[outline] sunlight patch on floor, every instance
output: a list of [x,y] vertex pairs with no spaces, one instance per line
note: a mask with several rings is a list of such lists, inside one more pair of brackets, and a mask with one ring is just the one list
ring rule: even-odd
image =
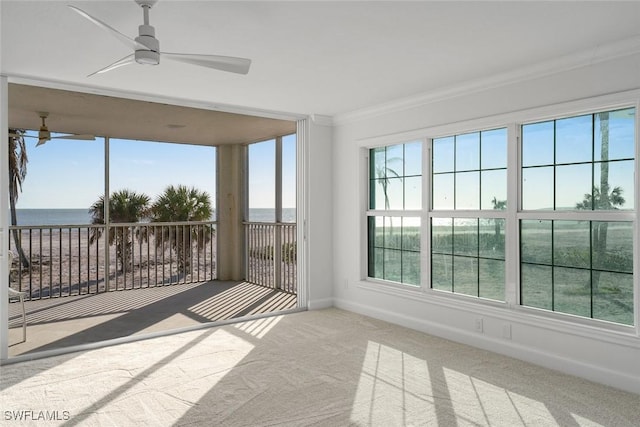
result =
[[[20,398],[11,402],[12,408],[36,408],[40,411],[68,411],[72,419],[85,425],[130,425],[137,423],[144,425],[170,425],[189,411],[223,378],[237,366],[255,347],[249,342],[223,329],[207,329],[178,335],[157,340],[147,340],[85,352],[55,365],[55,369],[46,369],[33,376],[26,378],[19,383]],[[77,390],[92,390],[79,394]],[[9,387],[4,391],[9,391],[18,384]],[[95,365],[96,359],[103,362]]]
[[[538,419],[554,419],[545,404],[542,402],[512,391],[507,391],[507,395],[512,406],[517,413],[520,420],[524,418],[531,420],[532,414],[539,414]],[[519,421],[519,425],[523,425],[524,421]]]
[[263,338],[280,320],[282,320],[283,316],[274,316],[240,323],[233,325],[238,329],[255,337],[259,339]]
[[[452,402],[454,412],[459,419],[480,420],[485,420],[486,425],[493,425],[500,424],[513,426],[524,425],[521,416],[507,390],[477,378],[443,366],[444,377],[446,381],[446,386]],[[548,412],[544,415],[544,419],[553,419]]]
[[[428,367],[425,361],[398,350],[369,340],[365,355],[351,415],[351,420],[356,423],[363,423],[367,425],[410,425],[421,422],[433,413],[435,405]],[[408,414],[420,414],[421,419],[411,419]]]
[[271,289],[245,283],[243,283],[209,298],[190,307],[189,311],[202,317],[211,320],[217,320],[230,319],[240,311],[246,308],[251,303],[270,293]]
[[[204,340],[217,343],[214,347],[207,345],[196,345],[170,359],[170,363],[163,363],[143,378],[133,377],[134,384],[122,395],[109,404],[109,410],[116,414],[134,410],[142,423],[156,422],[161,425],[167,418],[175,420],[186,414],[190,409],[240,362],[245,358],[254,347],[251,343],[222,329],[217,329]],[[113,419],[116,424],[123,421],[131,422],[130,413],[127,420]],[[132,402],[140,407],[132,408]],[[180,378],[179,383],[174,380]]]
[[576,414],[572,413],[571,415],[576,422],[576,426],[577,425],[581,427],[606,427],[601,424],[596,422],[580,416]]
[[[106,359],[104,364],[95,364],[95,355],[102,353],[109,354],[114,347],[94,350],[78,353],[67,360],[62,362],[55,358],[47,359],[47,361],[56,361],[55,371],[60,376],[56,380],[57,394],[64,395],[64,389],[70,391],[74,388],[83,389],[94,389],[94,396],[96,400],[107,394],[113,389],[125,384],[132,378],[135,371],[145,366],[154,364],[171,354],[175,349],[167,347],[155,346],[152,351],[138,352],[134,355],[128,355],[126,362],[118,365],[114,363],[115,358]],[[50,390],[38,389],[42,385],[51,383],[50,370],[44,370],[37,375],[24,378],[19,384],[21,390],[32,390],[36,399],[41,398],[45,402],[44,396],[39,395],[43,393],[48,394]],[[106,372],[110,372],[108,386],[102,379]],[[86,367],[91,364],[92,368],[88,373]],[[7,387],[8,392],[14,385]],[[115,366],[119,366],[116,370]]]
[[[369,341],[364,357],[350,418],[353,423],[368,425],[406,425],[419,424],[426,419],[432,419],[440,425],[463,422],[472,424],[483,419],[483,425],[498,425],[523,426],[525,419],[554,420],[553,416],[543,402],[527,397],[482,379],[482,366],[472,366],[473,375],[450,367],[456,365],[437,360],[429,361],[377,342]],[[597,426],[592,421],[575,418],[578,426]],[[417,413],[420,418],[414,419]]]

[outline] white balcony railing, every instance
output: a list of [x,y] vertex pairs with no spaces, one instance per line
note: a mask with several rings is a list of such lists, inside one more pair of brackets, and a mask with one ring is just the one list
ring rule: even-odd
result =
[[[133,289],[181,283],[191,283],[216,279],[216,222],[177,222],[173,223],[147,223],[104,225],[11,226],[10,249],[15,255],[10,274],[10,286],[16,290],[26,292],[29,299],[35,299],[97,293],[113,290]],[[13,233],[18,235],[19,247],[14,242]]]
[[[11,226],[10,250],[15,254],[10,273],[10,286],[16,290],[26,292],[28,300],[98,293],[109,291],[142,288],[213,280],[217,278],[216,237],[216,222],[177,222],[173,223],[147,223],[100,225]],[[295,294],[297,290],[297,250],[296,223],[265,223],[249,222],[245,224],[246,246],[246,278],[249,282]],[[15,244],[13,233],[18,235],[19,249]]]
[[247,269],[246,273],[247,281],[291,293],[297,293],[297,246],[296,223],[273,223],[245,222],[246,249],[247,247],[246,259]]

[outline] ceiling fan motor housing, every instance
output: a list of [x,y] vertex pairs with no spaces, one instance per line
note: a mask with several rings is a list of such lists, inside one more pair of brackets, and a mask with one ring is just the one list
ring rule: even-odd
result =
[[41,126],[39,130],[38,138],[41,140],[47,140],[51,138],[51,136],[50,132],[47,128],[46,126]]
[[144,24],[139,26],[139,36],[135,38],[135,41],[149,49],[136,49],[134,57],[137,63],[149,65],[155,65],[159,64],[160,57],[159,50],[159,42],[155,37],[155,30],[153,26]]

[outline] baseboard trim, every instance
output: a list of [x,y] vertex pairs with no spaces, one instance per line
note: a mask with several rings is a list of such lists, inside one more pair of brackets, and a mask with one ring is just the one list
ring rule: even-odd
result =
[[332,298],[325,298],[321,299],[309,300],[308,306],[309,310],[316,310],[329,308],[334,306],[334,299]]

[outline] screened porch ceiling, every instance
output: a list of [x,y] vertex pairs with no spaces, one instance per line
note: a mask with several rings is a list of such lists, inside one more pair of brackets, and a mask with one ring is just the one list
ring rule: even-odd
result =
[[10,83],[8,93],[8,120],[10,128],[29,129],[39,129],[41,122],[38,112],[48,112],[49,116],[46,120],[47,127],[52,132],[106,136],[113,138],[208,145],[243,144],[264,140],[296,132],[296,121],[291,121],[159,103],[26,85]]

